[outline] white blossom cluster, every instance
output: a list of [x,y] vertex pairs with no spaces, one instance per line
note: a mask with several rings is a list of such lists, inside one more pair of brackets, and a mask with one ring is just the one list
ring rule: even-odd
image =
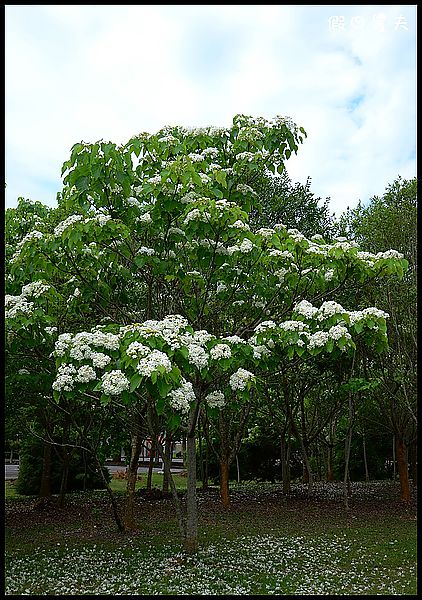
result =
[[271,228],[261,228],[255,232],[260,235],[266,239],[271,237],[275,232],[275,230]]
[[320,330],[309,336],[308,343],[308,348],[322,347],[328,342],[329,338],[330,337],[328,332]]
[[188,351],[188,361],[199,369],[204,368],[208,366],[208,355],[204,348],[200,345],[191,343],[187,345]]
[[92,361],[93,366],[99,368],[104,368],[110,363],[111,359],[111,357],[103,353],[99,352],[92,352],[92,350],[89,354],[89,359],[93,360]]
[[253,188],[246,184],[243,184],[241,183],[237,185],[236,190],[243,194],[252,194],[256,196],[257,195]]
[[197,220],[206,222],[210,220],[211,218],[211,214],[206,211],[201,212],[198,208],[194,208],[196,209],[191,210],[186,216],[184,220],[184,224],[188,224],[191,220]]
[[110,395],[119,395],[130,387],[130,382],[121,370],[113,370],[109,372],[104,373],[101,379],[102,383],[102,389],[105,394]]
[[142,375],[148,377],[155,371],[157,371],[159,366],[164,367],[166,372],[170,372],[172,368],[171,362],[167,354],[156,349],[154,349],[146,356],[139,361],[136,367],[137,371]]
[[390,315],[386,312],[376,308],[377,307],[368,307],[360,311],[349,311],[348,313],[350,320],[350,324],[354,324],[358,321],[366,319],[368,317],[382,318],[387,319]]
[[230,228],[237,229],[245,231],[249,231],[250,229],[249,225],[240,220],[236,220],[233,224],[229,225]]
[[142,207],[141,206],[141,202],[140,204],[139,200],[135,197],[132,196],[126,199],[126,203],[130,205],[131,206],[135,206],[138,208]]
[[141,357],[145,356],[150,353],[150,348],[144,345],[137,341],[133,341],[128,347],[126,351],[127,355],[131,357],[132,359],[136,359],[140,354]]
[[55,236],[59,236],[70,226],[76,222],[77,222],[83,219],[83,215],[75,214],[70,216],[60,223],[54,228],[54,234]]
[[85,383],[96,379],[97,375],[95,370],[90,366],[88,365],[81,365],[83,366],[79,367],[75,375],[75,381],[78,382]]
[[74,377],[77,371],[74,365],[70,364],[63,363],[58,367],[56,378],[52,385],[53,390],[60,391],[60,390],[69,391],[73,390],[74,381]]
[[148,320],[140,324],[131,325],[125,326],[120,328],[120,335],[124,335],[127,331],[135,331],[145,338],[158,336],[162,339],[169,345],[171,349],[176,349],[181,347],[181,331],[187,327],[188,323],[186,319],[180,315],[168,315],[160,321],[154,320]]
[[137,222],[142,223],[150,223],[152,222],[152,218],[150,212],[145,212],[137,217],[136,220]]
[[150,256],[154,255],[155,254],[155,250],[153,248],[149,248],[144,246],[141,246],[138,251],[137,254],[144,254]]
[[84,219],[84,223],[88,223],[89,222],[94,221],[100,225],[101,227],[105,225],[110,219],[111,221],[111,216],[100,213],[92,217]]
[[182,378],[180,387],[168,393],[169,398],[170,396],[170,403],[173,408],[183,413],[187,413],[189,410],[190,403],[195,400],[195,394],[191,383]]
[[308,318],[313,318],[318,311],[318,308],[314,307],[309,301],[305,300],[302,300],[294,306],[294,310],[295,312],[304,316]]
[[257,325],[254,330],[256,334],[265,331],[269,329],[272,329],[276,327],[276,323],[274,321],[270,320],[268,321],[264,321]]
[[331,327],[328,332],[329,337],[334,340],[338,340],[341,338],[351,339],[351,336],[346,327],[338,324],[336,325]]
[[251,240],[247,239],[249,238],[244,238],[239,247],[240,252],[244,253],[248,253],[253,249],[254,245]]
[[222,408],[225,404],[225,397],[223,392],[219,391],[213,391],[205,397],[205,400],[207,404],[211,407]]
[[292,260],[294,259],[293,254],[289,251],[286,250],[282,251],[278,249],[273,249],[269,251],[268,255],[272,257],[280,257]]
[[18,242],[16,247],[16,251],[13,255],[10,260],[11,263],[15,262],[19,256],[22,248],[25,243],[33,239],[40,239],[44,237],[42,232],[41,234],[41,232],[37,230],[33,230],[27,234]]
[[210,355],[212,359],[217,360],[221,359],[222,358],[230,358],[232,355],[231,349],[229,345],[225,344],[217,344],[210,349]]
[[337,314],[346,312],[344,308],[338,303],[333,301],[325,301],[320,307],[316,315],[317,320],[321,321],[334,315]]
[[119,336],[109,332],[105,333],[97,329],[95,329],[90,332],[81,332],[74,335],[68,333],[60,334],[55,344],[55,349],[53,354],[56,356],[63,356],[67,350],[71,350],[75,358],[79,356],[86,358],[90,358],[88,348],[91,346],[101,346],[109,350],[117,350],[119,347]]
[[248,381],[255,381],[255,376],[249,371],[242,368],[240,368],[230,376],[229,383],[232,390],[243,390],[246,388]]
[[33,297],[38,298],[51,287],[41,281],[36,281],[22,287],[21,295],[16,296],[5,294],[5,318],[10,319],[16,317],[18,313],[29,315],[31,315],[34,309],[34,302],[28,300],[28,298]]

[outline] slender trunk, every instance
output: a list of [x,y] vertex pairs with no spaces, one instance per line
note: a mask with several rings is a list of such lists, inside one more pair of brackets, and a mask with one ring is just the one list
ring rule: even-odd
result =
[[[168,432],[166,435],[165,442],[164,453],[167,460],[171,466],[171,455],[172,441],[171,436]],[[165,468],[164,459],[163,462],[163,480],[162,489],[163,493],[168,493],[169,489],[169,470]]]
[[[351,446],[352,432],[352,423],[349,419],[349,425],[347,433],[345,440],[345,465],[343,485],[343,493],[346,510],[349,508],[348,499],[351,493],[350,478],[349,467]],[[350,398],[349,405],[349,412],[350,410],[351,400]]]
[[285,439],[284,435],[282,433],[280,446],[281,454],[281,463],[282,471],[283,493],[290,493],[291,489],[290,474],[289,462],[290,448],[290,441]]
[[112,505],[113,515],[118,528],[121,533],[125,532],[124,523],[120,517],[117,502],[114,494],[104,473],[102,465],[98,458],[97,454],[93,448],[92,453],[97,465],[98,472],[99,472],[102,478],[108,493]]
[[220,494],[222,502],[224,508],[228,508],[230,506],[229,483],[229,467],[230,467],[228,459],[225,455],[220,460]]
[[393,435],[392,446],[392,451],[393,471],[393,481],[397,480],[396,479],[396,440],[395,435]]
[[[179,529],[182,540],[186,539],[186,530],[185,521],[183,516],[181,503],[171,471],[171,463],[167,458],[163,447],[159,439],[157,439],[157,449],[164,465],[164,470],[167,474],[174,503]],[[157,416],[152,406],[149,406],[147,414],[147,420],[149,429],[152,435],[155,430],[154,423],[156,422]]]
[[62,475],[59,494],[58,501],[58,507],[64,507],[65,496],[67,488],[69,471],[70,455],[65,449],[63,454],[62,471]]
[[239,463],[238,454],[236,454],[236,460],[237,478],[237,483],[240,484],[240,470]]
[[306,448],[302,437],[299,432],[294,420],[293,416],[291,416],[291,422],[292,430],[294,434],[298,440],[300,444],[302,452],[303,463],[304,473],[304,478],[307,477],[308,481],[307,480],[308,486],[308,495],[311,495],[313,491],[313,477],[311,468]]
[[400,499],[404,502],[410,502],[410,490],[408,474],[407,453],[407,449],[405,444],[403,440],[399,438],[396,438],[396,451],[400,484],[401,494]]
[[334,445],[330,443],[329,445],[328,443],[327,454],[327,481],[331,482],[334,481],[333,460],[333,451]]
[[52,493],[51,475],[52,459],[52,447],[50,443],[44,443],[42,472],[41,479],[39,497],[50,497]]
[[363,453],[365,472],[365,478],[366,482],[369,482],[369,475],[367,459],[366,446],[366,442],[365,433],[363,430]]
[[196,487],[196,440],[193,426],[187,437],[186,442],[187,481],[186,504],[187,515],[186,518],[186,535],[184,543],[184,547],[187,552],[196,552],[198,545],[198,517],[197,510]]
[[185,537],[185,524],[182,513],[182,509],[181,504],[171,471],[171,462],[166,455],[165,451],[159,441],[157,443],[157,448],[163,462],[164,471],[167,475],[167,479],[168,479],[175,506],[176,514],[178,522],[179,529],[182,539],[186,538]]
[[205,450],[205,456],[204,461],[203,472],[202,489],[204,490],[208,490],[209,482],[209,468],[208,470],[209,462],[209,452],[208,443],[206,443]]
[[154,437],[151,442],[151,447],[149,463],[146,488],[148,493],[151,493],[152,489],[152,478],[153,470],[155,459],[156,445],[156,441]]
[[127,471],[127,478],[125,512],[125,525],[126,529],[135,529],[134,516],[135,494],[135,489],[136,485],[139,459],[140,451],[141,453],[142,441],[139,432],[133,432],[131,440],[131,456]]

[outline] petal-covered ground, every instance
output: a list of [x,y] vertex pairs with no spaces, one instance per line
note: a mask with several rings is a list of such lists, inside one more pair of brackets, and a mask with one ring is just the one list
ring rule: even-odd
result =
[[6,576],[5,591],[7,595],[353,595],[416,595],[416,498],[409,504],[400,503],[397,485],[391,482],[353,483],[349,510],[344,509],[341,484],[317,484],[314,495],[308,499],[306,485],[294,485],[290,495],[282,494],[281,486],[272,484],[239,486],[232,492],[232,506],[227,511],[222,508],[215,490],[199,494],[200,512],[200,549],[195,555],[186,555],[181,551],[170,499],[138,497],[139,530],[126,535],[116,534],[104,493],[70,495],[66,508],[60,510],[55,507],[35,507],[35,500],[7,500]]

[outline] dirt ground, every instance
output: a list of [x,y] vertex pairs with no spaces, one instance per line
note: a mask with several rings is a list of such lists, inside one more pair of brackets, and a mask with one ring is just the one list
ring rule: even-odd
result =
[[[399,484],[391,481],[363,483],[352,483],[352,493],[349,499],[349,509],[345,508],[342,483],[316,483],[314,493],[309,497],[306,484],[293,484],[290,494],[284,494],[280,485],[264,484],[232,489],[230,506],[227,510],[221,504],[218,489],[198,490],[199,528],[226,526],[232,530],[244,531],[245,526],[263,530],[277,526],[289,531],[313,531],[315,525],[334,528],[357,527],[378,521],[384,523],[390,520],[396,523],[416,520],[416,488],[412,488],[412,500],[408,503],[401,502]],[[65,538],[80,539],[117,540],[122,534],[118,532],[113,516],[109,497],[105,490],[86,493],[72,493],[67,496],[65,506],[61,508],[57,506],[55,496],[51,500],[27,499],[11,499],[5,501],[5,525],[12,539],[30,539],[35,527],[40,527],[44,535],[52,541]],[[165,496],[157,489],[153,489],[151,495],[140,489],[136,494],[136,519],[140,526],[129,535],[162,535],[164,527],[177,528],[174,506],[170,495]],[[124,511],[124,495],[116,494],[121,515]]]

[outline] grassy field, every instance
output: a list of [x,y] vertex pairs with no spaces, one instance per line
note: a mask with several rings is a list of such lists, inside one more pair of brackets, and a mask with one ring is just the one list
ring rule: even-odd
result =
[[[416,497],[409,506],[398,502],[398,485],[392,482],[353,483],[349,511],[341,503],[341,484],[318,484],[313,498],[308,498],[305,485],[296,484],[289,495],[285,495],[278,484],[245,484],[232,486],[232,503],[229,509],[222,509],[216,489],[198,493],[200,524],[200,548],[196,555],[185,555],[182,551],[171,499],[145,495],[145,480],[140,480],[137,499],[138,530],[123,534],[117,533],[105,491],[69,494],[65,508],[59,509],[53,505],[37,509],[36,498],[24,498],[13,495],[13,486],[6,484],[6,535],[5,590],[7,595],[326,595],[416,595]],[[124,480],[112,480],[120,505],[124,502]],[[155,473],[153,485],[159,488],[162,476]],[[177,476],[177,485],[182,490],[187,479]]]

